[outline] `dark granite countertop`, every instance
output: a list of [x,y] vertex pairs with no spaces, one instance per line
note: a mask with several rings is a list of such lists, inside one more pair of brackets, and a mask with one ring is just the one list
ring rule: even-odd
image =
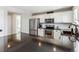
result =
[[60,29],[51,29],[41,28],[37,28],[39,29],[50,30],[62,30]]

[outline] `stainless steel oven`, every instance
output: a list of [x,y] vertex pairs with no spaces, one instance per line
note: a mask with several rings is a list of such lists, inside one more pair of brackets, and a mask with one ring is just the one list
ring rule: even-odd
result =
[[[50,38],[53,39],[54,37],[54,33],[53,28],[54,30],[54,25],[51,24],[54,23],[54,18],[50,19],[52,18],[49,19],[45,19],[46,26],[45,31],[45,36],[46,38]],[[49,23],[49,24],[48,25],[48,23]]]
[[54,38],[54,34],[53,30],[47,30],[46,28],[45,33],[45,37],[48,38],[53,39]]

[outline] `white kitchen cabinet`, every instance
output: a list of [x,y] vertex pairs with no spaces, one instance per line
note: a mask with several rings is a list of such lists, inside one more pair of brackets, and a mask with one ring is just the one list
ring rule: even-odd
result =
[[44,37],[44,29],[38,29],[38,36],[40,36]]
[[44,15],[39,15],[38,18],[40,18],[40,23],[45,23],[46,15],[47,14],[42,14]]
[[62,33],[58,30],[54,30],[54,38],[56,39],[60,39],[60,34]]
[[62,38],[60,30],[54,30],[54,37],[56,44],[61,46],[62,44]]
[[56,23],[60,23],[58,22],[63,23],[71,23],[73,20],[73,12],[71,11],[67,11],[63,12],[60,12],[54,13],[54,18]]
[[58,23],[63,21],[62,13],[60,12],[56,13],[54,13],[54,20],[57,24],[58,21]]
[[47,14],[48,19],[49,18],[53,18],[52,19],[54,18],[54,14],[52,12],[51,14]]
[[73,15],[74,19],[73,17],[74,23],[75,24],[79,25],[79,7],[77,6],[73,8]]
[[76,40],[76,42],[74,42],[74,50],[75,52],[79,52],[79,41]]
[[62,16],[63,14],[63,22],[72,23],[73,21],[73,12],[71,11],[66,11],[68,12],[63,12]]
[[44,23],[45,22],[46,14],[41,15],[43,14],[39,15],[32,16],[33,20],[35,18],[40,18],[40,23]]
[[63,47],[69,48],[73,48],[71,47],[73,46],[71,41],[70,41],[68,36],[63,36],[63,45],[62,43]]
[[71,41],[70,41],[68,36],[63,36],[61,35],[61,31],[59,30],[54,30],[54,35],[55,43],[58,45],[68,48],[72,48],[73,46]]

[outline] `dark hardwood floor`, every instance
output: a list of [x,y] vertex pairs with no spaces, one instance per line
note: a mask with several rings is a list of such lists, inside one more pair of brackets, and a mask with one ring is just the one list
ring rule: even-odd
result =
[[36,39],[38,38],[33,38],[35,37],[24,33],[20,33],[20,35],[17,34],[19,38],[16,38],[16,35],[12,35],[8,37],[8,43],[7,47],[8,45],[6,52],[72,52],[72,50],[70,49],[65,48],[52,44],[48,43],[38,40]]

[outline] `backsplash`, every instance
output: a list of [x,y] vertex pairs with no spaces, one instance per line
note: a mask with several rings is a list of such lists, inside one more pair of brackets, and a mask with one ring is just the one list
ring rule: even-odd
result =
[[[70,29],[69,26],[69,24],[56,24],[55,23],[54,28],[58,28],[57,27],[64,30],[65,29]],[[52,25],[53,27],[53,24],[46,24],[42,24],[42,28],[45,28],[46,26],[47,25]]]

